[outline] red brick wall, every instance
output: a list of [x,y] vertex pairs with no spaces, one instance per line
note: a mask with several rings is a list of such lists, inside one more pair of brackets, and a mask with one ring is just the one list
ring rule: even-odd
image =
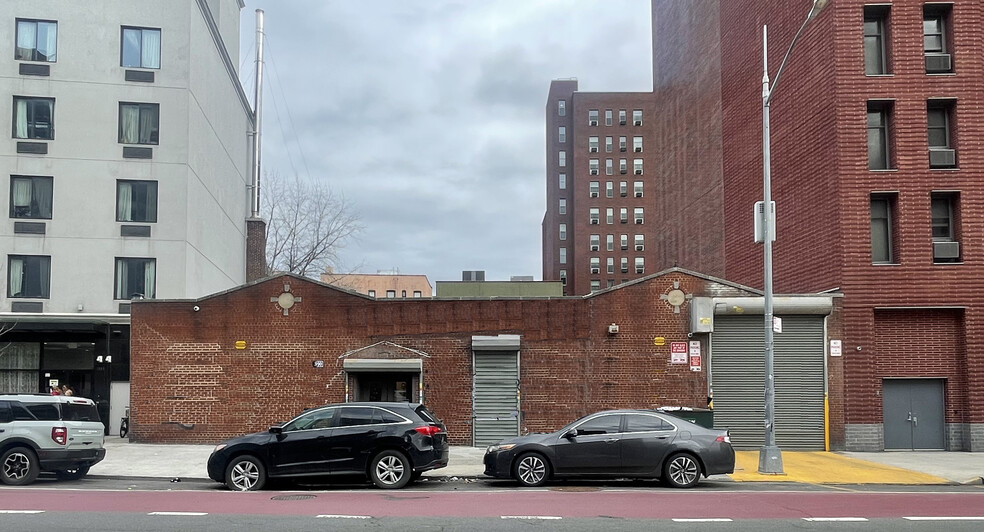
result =
[[[688,304],[678,313],[658,297],[679,282],[685,292],[696,296],[751,295],[734,287],[675,271],[588,298],[445,300],[375,300],[291,276],[276,278],[196,301],[140,301],[133,304],[131,334],[131,435],[136,441],[212,443],[289,419],[304,408],[345,400],[345,376],[340,355],[385,340],[430,354],[423,362],[424,401],[447,423],[452,443],[470,444],[472,335],[521,334],[521,389],[525,428],[532,431],[551,430],[585,413],[607,408],[658,405],[704,407],[707,393],[705,373],[692,373],[687,366],[669,365],[669,345],[654,347],[652,337],[663,336],[669,341],[687,339]],[[301,300],[286,315],[269,299],[280,295],[286,282]],[[620,333],[608,336],[607,325],[619,323]],[[325,360],[325,368],[314,368],[313,360]],[[246,341],[246,349],[236,350],[235,341]]]

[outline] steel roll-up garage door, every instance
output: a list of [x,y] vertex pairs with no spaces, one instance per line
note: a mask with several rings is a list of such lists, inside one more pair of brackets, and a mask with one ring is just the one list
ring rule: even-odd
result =
[[488,445],[519,434],[519,401],[518,396],[519,374],[519,360],[517,351],[484,351],[474,351],[473,416],[473,445],[478,446]]
[[[774,352],[776,444],[782,449],[797,450],[825,450],[824,419],[824,393],[825,389],[824,346],[824,316],[810,315],[806,316],[782,316],[782,333],[774,333]],[[714,427],[730,429],[733,446],[742,449],[758,449],[764,442],[764,319],[762,315],[716,316],[711,341],[711,367],[714,398]]]

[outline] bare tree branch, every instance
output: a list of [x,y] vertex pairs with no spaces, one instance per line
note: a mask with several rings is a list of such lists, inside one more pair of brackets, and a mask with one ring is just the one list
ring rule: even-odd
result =
[[325,181],[308,181],[297,178],[287,178],[275,173],[266,175],[264,195],[267,226],[267,254],[268,274],[279,272],[290,272],[318,279],[321,272],[330,270],[337,264],[340,251],[348,240],[362,230],[358,216],[352,212],[344,198],[334,193]]

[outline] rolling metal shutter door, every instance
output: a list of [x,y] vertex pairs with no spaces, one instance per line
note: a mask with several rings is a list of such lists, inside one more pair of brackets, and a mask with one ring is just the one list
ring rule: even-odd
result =
[[[782,316],[783,332],[774,334],[775,403],[776,443],[781,449],[798,450],[824,450],[824,316],[806,316]],[[714,427],[730,429],[733,445],[741,449],[758,449],[764,442],[764,390],[763,315],[745,316],[716,316],[711,341],[711,366],[714,397]]]
[[518,352],[512,351],[474,351],[473,410],[473,446],[483,446],[495,443],[507,438],[516,437],[519,433],[519,410],[518,391],[519,375]]

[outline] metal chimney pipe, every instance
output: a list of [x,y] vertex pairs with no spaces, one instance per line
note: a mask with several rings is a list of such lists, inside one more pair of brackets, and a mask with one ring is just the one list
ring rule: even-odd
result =
[[261,159],[261,127],[263,52],[263,17],[264,13],[262,9],[256,9],[256,73],[254,99],[254,113],[253,156],[251,214],[252,218],[258,218],[260,211],[260,181]]

